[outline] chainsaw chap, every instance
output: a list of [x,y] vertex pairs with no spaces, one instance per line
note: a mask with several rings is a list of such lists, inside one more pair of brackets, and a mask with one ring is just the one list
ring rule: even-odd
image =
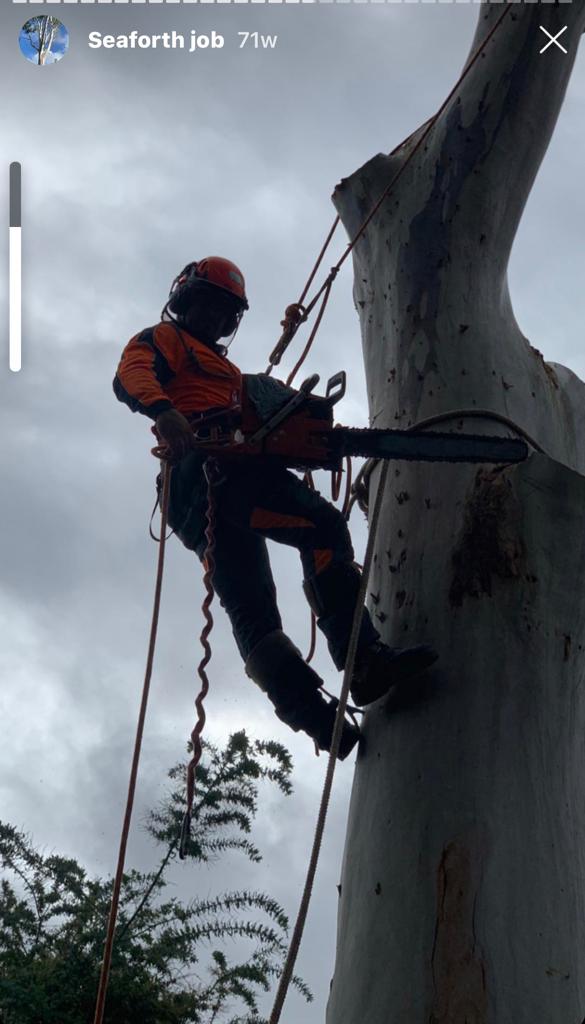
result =
[[[213,586],[228,615],[248,675],[266,692],[280,718],[296,730],[303,729],[322,750],[330,749],[337,701],[327,701],[321,693],[322,681],[283,632],[266,542],[271,540],[298,548],[302,562],[305,592],[338,670],[344,667],[360,579],[346,522],[342,514],[290,470],[249,458],[240,461],[220,460],[220,479],[215,485],[216,506]],[[229,361],[219,339],[235,333],[247,302],[243,277],[235,265],[217,256],[187,266],[174,281],[160,324],[136,334],[125,347],[114,382],[115,395],[131,409],[152,418],[175,454],[168,521],[186,547],[204,559],[207,498],[207,483],[203,470],[206,455],[197,449],[188,428],[189,418],[219,412],[235,424],[246,386],[253,395],[261,418],[268,418],[276,405],[295,392],[264,375],[243,377],[237,366]],[[361,707],[386,694],[392,686],[424,670],[437,656],[426,646],[399,651],[383,645],[366,608],[363,608],[351,696]],[[346,758],[359,739],[358,729],[346,720],[338,756]]]

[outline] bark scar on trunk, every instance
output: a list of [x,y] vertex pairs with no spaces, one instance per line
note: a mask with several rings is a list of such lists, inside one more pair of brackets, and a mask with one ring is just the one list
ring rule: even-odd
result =
[[432,959],[434,997],[428,1024],[487,1024],[487,996],[484,964],[477,947],[474,922],[477,881],[470,851],[459,839],[447,844],[443,851],[437,873],[437,914]]
[[467,499],[463,527],[452,556],[453,572],[449,593],[451,606],[461,606],[465,596],[479,597],[492,594],[492,580],[494,576],[504,579],[516,578],[521,575],[521,565],[524,555],[524,547],[521,537],[521,508],[513,489],[510,472],[499,468],[489,470],[481,469],[476,475],[472,492]]

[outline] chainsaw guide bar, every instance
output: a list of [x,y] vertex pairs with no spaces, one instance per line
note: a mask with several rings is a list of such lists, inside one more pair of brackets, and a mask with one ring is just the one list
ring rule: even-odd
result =
[[339,454],[394,460],[444,462],[460,462],[517,463],[525,460],[528,455],[528,445],[523,440],[498,436],[479,435],[424,431],[409,431],[339,427],[333,429],[329,436],[331,448],[339,447]]

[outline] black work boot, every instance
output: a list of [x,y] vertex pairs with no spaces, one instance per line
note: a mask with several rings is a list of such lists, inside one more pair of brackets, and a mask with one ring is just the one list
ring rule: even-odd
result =
[[[334,699],[327,701],[320,691],[322,680],[304,660],[300,652],[288,637],[280,630],[275,630],[262,639],[247,659],[245,667],[246,672],[268,696],[275,708],[277,716],[295,731],[303,730],[313,739],[319,748],[326,751],[330,750],[338,701]],[[343,726],[338,754],[340,761],[348,756],[360,738],[360,731],[346,720]]]
[[392,687],[417,677],[438,659],[437,653],[430,645],[421,645],[405,649],[393,649],[378,639],[369,647],[357,653],[350,691],[353,702],[358,706],[362,707],[386,695]]
[[[364,706],[384,696],[393,687],[413,678],[421,673],[437,659],[435,650],[426,644],[408,649],[392,649],[382,642],[367,609],[363,607],[356,658],[350,692],[353,702],[359,706]],[[335,562],[303,584],[304,590],[310,605],[317,617],[317,624],[326,637],[333,660],[338,669],[344,669],[347,651],[361,579],[361,572],[354,563]]]

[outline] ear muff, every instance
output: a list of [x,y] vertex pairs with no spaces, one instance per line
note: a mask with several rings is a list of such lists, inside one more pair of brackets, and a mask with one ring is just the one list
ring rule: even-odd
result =
[[200,278],[197,277],[197,263],[191,263],[186,266],[174,280],[171,286],[167,308],[172,313],[180,317],[186,314],[193,302],[196,289],[200,283]]

